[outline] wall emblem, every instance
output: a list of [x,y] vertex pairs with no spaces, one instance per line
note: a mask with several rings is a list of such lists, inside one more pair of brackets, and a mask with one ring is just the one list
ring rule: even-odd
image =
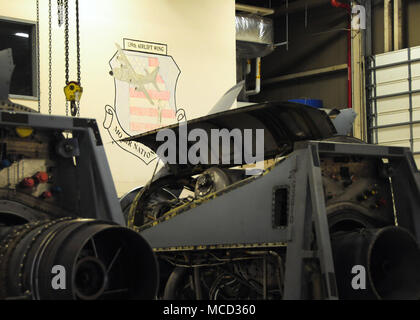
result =
[[176,107],[176,88],[180,70],[173,58],[167,54],[167,46],[162,44],[124,39],[124,50],[120,45],[116,44],[117,51],[109,62],[110,68],[110,76],[114,77],[115,89],[115,96],[114,107],[106,104],[105,109],[104,127],[108,132],[112,139],[118,146],[140,159],[147,165],[156,159],[156,154],[149,148],[137,142],[120,140],[181,121],[185,121],[185,111]]

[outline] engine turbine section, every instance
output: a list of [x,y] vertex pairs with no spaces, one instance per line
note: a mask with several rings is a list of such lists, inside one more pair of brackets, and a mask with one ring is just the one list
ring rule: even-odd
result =
[[[420,253],[420,249],[415,239],[408,231],[399,227],[390,226],[379,229],[361,229],[357,231],[335,233],[332,237],[332,245],[337,276],[337,283],[341,299],[420,299],[420,293]],[[363,290],[353,289],[355,273],[352,269],[356,266],[367,266],[362,270],[367,273],[361,275],[366,279]]]
[[[69,300],[123,299],[153,299],[156,294],[158,279],[157,264],[153,251],[143,237],[131,230],[120,226],[95,220],[83,219],[64,218],[56,220],[39,220],[18,226],[10,227],[0,243],[0,299]],[[64,272],[63,282],[54,279],[59,272]]]
[[233,181],[233,176],[229,174],[235,170],[231,170],[227,171],[217,167],[211,167],[202,173],[197,179],[195,187],[195,194],[196,198],[204,197],[212,193],[225,188],[230,185]]

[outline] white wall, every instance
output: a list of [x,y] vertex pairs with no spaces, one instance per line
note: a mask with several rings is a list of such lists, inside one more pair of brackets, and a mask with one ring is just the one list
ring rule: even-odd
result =
[[[81,117],[94,117],[98,121],[115,184],[119,195],[123,194],[136,186],[144,184],[151,176],[155,162],[147,166],[138,159],[123,151],[113,143],[102,126],[105,105],[114,103],[114,80],[109,74],[109,61],[116,51],[115,43],[123,44],[123,38],[128,38],[168,44],[168,54],[172,56],[181,70],[176,91],[177,106],[185,109],[189,119],[205,115],[223,93],[235,84],[235,17],[234,0],[80,0],[82,84],[84,89],[81,105]],[[64,44],[63,27],[58,29],[56,13],[56,1],[52,1],[53,5],[53,114],[65,114],[64,83]],[[42,112],[47,113],[48,106],[48,0],[40,0],[41,6],[41,92]],[[11,17],[36,21],[36,0],[0,0],[0,16]],[[71,80],[76,78],[74,1],[70,0],[70,31],[72,35],[70,42],[72,55],[70,60]],[[18,103],[37,108],[37,102],[19,100]]]

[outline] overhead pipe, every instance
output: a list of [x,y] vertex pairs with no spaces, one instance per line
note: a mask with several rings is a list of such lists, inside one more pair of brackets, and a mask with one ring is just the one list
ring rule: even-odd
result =
[[347,10],[348,14],[348,24],[347,45],[347,55],[348,75],[348,108],[352,108],[352,76],[351,55],[351,6],[347,4],[340,2],[337,0],[331,0],[331,5],[337,8],[342,8]]
[[246,73],[247,75],[251,73],[251,60],[249,59],[247,59],[246,69]]
[[350,5],[340,2],[336,0],[331,0],[332,7],[333,6],[339,8],[343,8],[348,10],[352,9],[350,7]]
[[245,94],[248,95],[255,95],[259,93],[260,93],[261,85],[261,57],[257,57],[256,59],[256,63],[255,68],[256,66],[255,77],[255,89],[253,90],[249,90],[245,91]]
[[266,79],[262,81],[264,85],[275,83],[292,80],[304,78],[318,75],[331,73],[336,72],[343,70],[347,70],[348,67],[347,64],[339,64],[341,65],[336,65],[323,68],[316,69],[290,74],[283,75],[271,78]]
[[242,11],[255,14],[262,16],[265,16],[274,14],[275,10],[270,8],[260,7],[242,4],[237,3],[236,5],[235,3],[235,10],[238,11]]

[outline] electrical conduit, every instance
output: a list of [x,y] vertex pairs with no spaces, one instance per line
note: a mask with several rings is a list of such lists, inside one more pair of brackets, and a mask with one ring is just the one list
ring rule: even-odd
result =
[[347,45],[347,55],[348,75],[348,108],[352,108],[352,76],[351,55],[351,9],[350,5],[340,2],[336,0],[331,0],[331,5],[337,8],[342,8],[347,10],[348,14],[348,24]]

